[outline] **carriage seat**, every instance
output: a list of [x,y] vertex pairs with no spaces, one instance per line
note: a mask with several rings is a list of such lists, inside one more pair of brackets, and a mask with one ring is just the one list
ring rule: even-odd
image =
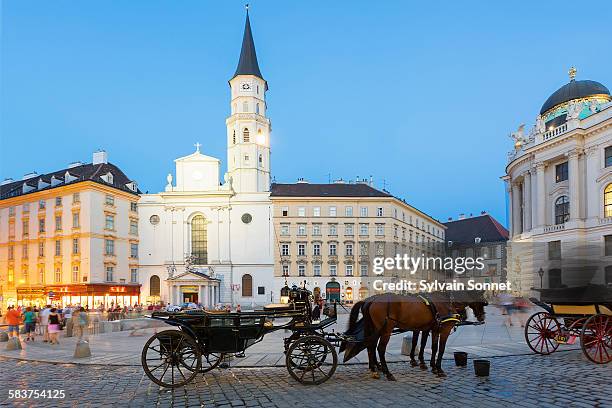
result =
[[269,304],[264,306],[264,310],[273,311],[293,310],[293,306],[290,304],[277,303],[275,304]]

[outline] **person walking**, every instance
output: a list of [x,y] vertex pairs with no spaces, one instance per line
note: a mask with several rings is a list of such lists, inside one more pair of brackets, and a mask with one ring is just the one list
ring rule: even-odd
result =
[[8,334],[9,338],[14,337],[19,338],[19,325],[21,322],[21,317],[19,312],[15,309],[13,305],[8,306],[6,317],[6,322],[8,326]]
[[51,306],[47,305],[40,311],[39,316],[39,324],[41,333],[43,337],[43,342],[48,342],[49,340],[48,325],[49,321],[49,317]]
[[73,315],[73,319],[75,323],[74,328],[78,334],[78,340],[82,340],[84,334],[89,324],[89,317],[85,309],[82,306],[79,310],[78,308]]
[[50,344],[59,344],[58,337],[60,330],[60,317],[58,313],[56,308],[51,308],[49,315],[48,332],[49,332]]
[[31,307],[27,307],[23,315],[23,320],[25,327],[26,337],[26,341],[34,341],[35,337],[36,316],[35,312],[33,312]]

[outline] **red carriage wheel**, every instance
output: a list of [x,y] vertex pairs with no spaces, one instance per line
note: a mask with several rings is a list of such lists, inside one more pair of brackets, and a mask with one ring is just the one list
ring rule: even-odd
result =
[[555,317],[546,312],[537,312],[529,318],[525,327],[525,338],[530,349],[536,353],[544,355],[550,354],[558,348],[559,344],[555,339],[555,337],[561,334],[561,326]]
[[597,364],[605,364],[612,361],[612,317],[601,314],[591,316],[584,324],[581,333],[581,345],[583,352],[588,359]]

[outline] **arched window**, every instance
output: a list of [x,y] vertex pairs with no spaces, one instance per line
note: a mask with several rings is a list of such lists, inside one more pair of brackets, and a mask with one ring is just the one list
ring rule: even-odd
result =
[[159,276],[155,275],[152,275],[150,279],[150,296],[155,296],[159,297],[160,295],[160,280]]
[[232,142],[234,144],[236,144],[236,132],[235,130],[233,131]]
[[256,105],[256,113],[259,114],[260,112],[260,106],[258,102]]
[[194,258],[194,264],[199,265],[207,264],[207,229],[205,217],[198,215],[193,218],[191,222],[191,237],[192,255]]
[[564,223],[569,220],[569,201],[567,196],[560,196],[555,202],[555,224],[559,225]]
[[252,277],[250,274],[246,274],[242,276],[242,297],[252,297],[253,295],[253,286]]
[[243,102],[243,112],[248,112],[248,104],[247,102]]
[[612,217],[612,183],[605,188],[604,195],[604,217]]
[[243,142],[248,143],[250,141],[250,137],[248,128],[244,128],[243,133]]

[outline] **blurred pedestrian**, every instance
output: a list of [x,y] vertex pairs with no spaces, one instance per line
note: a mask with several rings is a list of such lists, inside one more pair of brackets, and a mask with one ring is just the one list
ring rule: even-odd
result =
[[77,333],[78,339],[82,340],[84,334],[89,324],[89,317],[85,309],[82,307],[76,311],[73,318],[75,323],[74,325],[74,329]]
[[6,322],[8,326],[8,334],[9,338],[14,337],[19,338],[19,325],[21,322],[21,318],[20,314],[13,305],[9,306],[8,307],[6,315]]
[[35,334],[36,318],[36,314],[33,312],[31,307],[27,307],[23,315],[23,320],[25,327],[26,337],[26,341],[34,341]]
[[58,312],[56,308],[51,308],[50,311],[49,316],[48,331],[50,340],[50,344],[59,344],[58,337],[60,330],[60,315],[56,312]]

